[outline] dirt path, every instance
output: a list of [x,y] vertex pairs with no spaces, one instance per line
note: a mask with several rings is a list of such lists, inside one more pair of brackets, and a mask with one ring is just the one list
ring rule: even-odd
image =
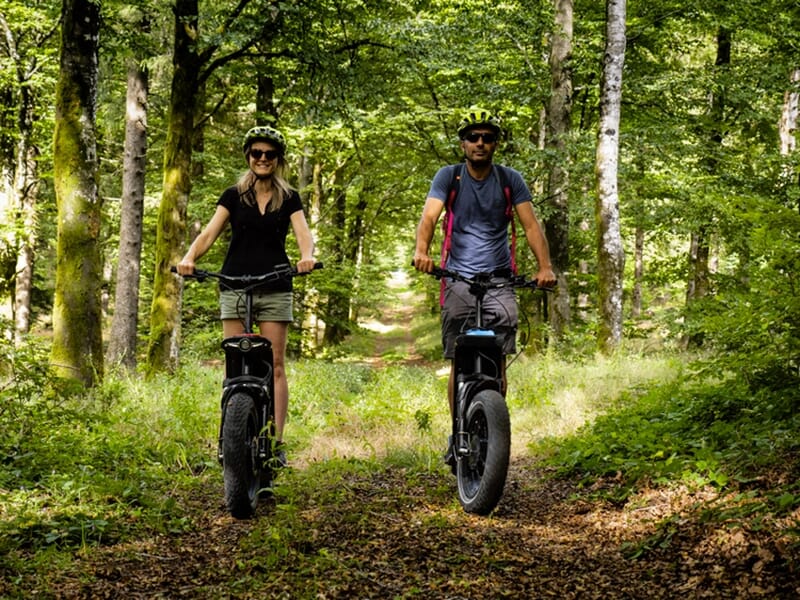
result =
[[[492,518],[465,515],[456,502],[455,481],[444,467],[419,473],[391,467],[378,473],[358,471],[344,476],[325,500],[298,501],[299,521],[280,557],[266,556],[262,539],[268,539],[276,508],[264,504],[253,521],[235,521],[225,513],[220,483],[196,495],[176,499],[187,508],[192,522],[185,533],[166,533],[147,539],[87,551],[77,555],[74,568],[56,578],[36,596],[59,598],[285,598],[294,600],[409,599],[453,600],[557,598],[561,599],[800,598],[800,578],[795,570],[800,552],[770,532],[776,529],[766,522],[759,532],[740,527],[732,520],[724,526],[702,518],[714,492],[643,490],[623,505],[585,497],[576,482],[555,478],[532,458],[513,461],[503,498]],[[411,321],[414,299],[409,295],[394,312],[383,312],[383,321],[366,325],[382,333],[375,349],[374,366],[379,367],[394,344],[398,353],[414,359]],[[290,473],[282,484],[292,486]]]
[[[800,592],[797,575],[784,564],[788,551],[765,534],[700,524],[693,506],[707,498],[682,492],[646,491],[623,507],[602,501],[570,500],[577,490],[572,482],[552,478],[530,459],[513,463],[504,497],[492,519],[465,515],[440,489],[453,484],[445,473],[409,474],[395,468],[373,474],[352,475],[342,482],[342,493],[334,504],[300,507],[306,529],[297,531],[284,559],[270,569],[254,544],[241,544],[248,535],[267,530],[274,511],[262,506],[255,520],[238,522],[225,515],[217,489],[193,501],[194,526],[189,534],[169,535],[90,551],[75,573],[52,583],[55,598],[300,598],[304,599],[413,598],[460,600],[491,598],[793,598]],[[672,515],[676,526],[667,546],[635,559],[628,554],[657,531],[656,522]]]
[[420,303],[420,297],[409,287],[408,274],[402,270],[393,272],[388,284],[393,300],[392,306],[382,307],[379,312],[380,318],[369,319],[359,324],[365,329],[376,333],[373,356],[365,360],[377,368],[383,366],[387,363],[387,353],[392,358],[400,358],[404,364],[418,364],[424,360],[416,351],[412,323],[415,313]]

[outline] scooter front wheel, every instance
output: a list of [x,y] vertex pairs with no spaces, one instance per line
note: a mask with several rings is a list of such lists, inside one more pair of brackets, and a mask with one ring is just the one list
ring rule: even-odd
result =
[[458,484],[459,500],[466,512],[487,516],[497,505],[502,495],[508,469],[510,453],[510,420],[508,410],[503,396],[495,390],[484,390],[477,393],[470,403],[466,417],[466,430],[468,442],[468,452],[457,457],[456,475]]
[[258,413],[253,398],[246,393],[234,393],[227,402],[222,432],[223,452],[223,472],[226,506],[231,515],[238,519],[245,519],[253,515],[258,503],[258,492],[261,485],[259,469],[258,447],[259,425]]

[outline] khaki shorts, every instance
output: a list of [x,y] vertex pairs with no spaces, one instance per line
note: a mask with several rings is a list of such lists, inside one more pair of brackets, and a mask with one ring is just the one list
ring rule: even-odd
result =
[[[292,292],[253,292],[253,319],[255,323],[264,322],[293,322],[293,296]],[[245,320],[246,298],[245,293],[237,290],[222,290],[220,294],[220,319],[236,319]]]
[[[447,280],[442,311],[442,342],[445,358],[454,359],[456,337],[475,326],[475,298],[469,291],[469,286],[463,282]],[[503,288],[489,291],[483,301],[483,327],[495,331],[505,355],[515,354],[516,350],[516,334],[518,322],[518,311],[515,292],[512,288]]]

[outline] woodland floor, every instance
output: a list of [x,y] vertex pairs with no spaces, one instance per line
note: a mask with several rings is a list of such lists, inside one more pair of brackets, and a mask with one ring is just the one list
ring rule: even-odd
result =
[[[513,460],[501,505],[490,518],[465,515],[455,501],[455,480],[444,468],[421,474],[398,469],[348,476],[340,484],[345,492],[323,505],[300,507],[305,529],[288,545],[286,557],[273,566],[259,559],[259,545],[247,539],[257,530],[267,530],[275,506],[262,505],[252,521],[235,521],[225,513],[220,485],[178,500],[190,506],[193,524],[189,531],[95,549],[80,556],[70,572],[56,575],[42,596],[61,598],[299,598],[318,599],[415,598],[450,600],[566,598],[800,598],[800,551],[780,537],[778,523],[762,523],[760,528],[704,519],[704,510],[715,502],[714,492],[690,492],[684,489],[644,489],[623,504],[579,496],[577,482],[555,478],[535,459],[518,457]],[[255,581],[264,587],[256,591],[241,581]]]
[[[226,515],[219,489],[208,489],[204,496],[188,498],[195,521],[192,531],[93,550],[76,566],[76,572],[51,581],[51,592],[55,598],[419,598],[449,600],[515,598],[799,598],[800,578],[796,570],[797,552],[786,547],[766,529],[760,532],[702,523],[694,507],[709,499],[682,491],[646,490],[624,505],[573,499],[575,483],[551,478],[531,459],[513,462],[502,502],[491,518],[468,516],[430,490],[452,483],[444,473],[412,478],[396,469],[341,481],[350,494],[330,505],[304,508],[308,530],[291,546],[288,557],[277,566],[258,568],[258,548],[241,542],[275,510],[263,505],[253,521],[236,521]],[[636,559],[630,556],[631,544],[640,544],[656,532],[656,523],[671,516],[673,525],[664,548],[657,548]],[[237,589],[236,581],[242,577],[261,579],[266,586],[255,594]]]

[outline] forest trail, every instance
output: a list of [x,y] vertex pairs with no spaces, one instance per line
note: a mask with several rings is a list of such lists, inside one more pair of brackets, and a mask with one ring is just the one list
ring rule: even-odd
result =
[[[305,526],[286,546],[283,557],[265,556],[257,541],[269,535],[269,522],[276,514],[273,506],[261,505],[255,520],[236,521],[226,515],[219,489],[208,488],[202,495],[176,499],[189,507],[193,526],[184,533],[165,533],[152,538],[81,552],[72,572],[53,578],[50,589],[54,598],[181,598],[390,599],[462,600],[559,598],[564,599],[791,598],[799,593],[797,575],[781,563],[784,548],[763,533],[720,527],[697,518],[697,507],[711,498],[681,490],[644,490],[623,507],[607,500],[573,500],[580,487],[571,481],[553,478],[530,458],[513,462],[503,500],[491,518],[466,515],[440,488],[451,483],[444,472],[408,473],[402,468],[346,475],[333,502],[312,506],[299,506]],[[663,520],[673,524],[665,531],[656,524]]]
[[371,356],[364,360],[375,367],[385,366],[389,362],[401,362],[405,364],[416,364],[424,361],[417,352],[412,327],[414,316],[422,301],[419,295],[410,286],[409,274],[403,268],[392,272],[387,284],[391,298],[376,311],[376,315],[358,323],[362,328],[375,334],[374,348]]
[[[227,515],[222,498],[222,482],[191,494],[177,489],[175,501],[186,507],[189,523],[185,530],[79,552],[70,571],[55,576],[45,596],[62,599],[131,598],[279,598],[304,600],[399,599],[452,600],[559,598],[563,599],[784,598],[800,596],[798,575],[786,567],[788,549],[766,532],[722,527],[701,517],[716,500],[713,490],[643,489],[623,504],[602,497],[603,482],[595,486],[590,497],[579,481],[559,478],[531,456],[513,459],[503,498],[492,517],[465,515],[456,501],[455,481],[443,466],[418,473],[399,468],[347,472],[322,502],[292,507],[302,515],[303,528],[292,532],[281,556],[267,556],[258,541],[270,536],[271,521],[280,514],[274,503],[262,503],[254,520],[236,521]],[[401,302],[363,326],[377,333],[371,364],[378,368],[389,363],[419,361],[410,325],[417,302],[401,274],[392,280]],[[290,472],[279,481],[277,502],[281,502],[280,485],[292,486]]]

